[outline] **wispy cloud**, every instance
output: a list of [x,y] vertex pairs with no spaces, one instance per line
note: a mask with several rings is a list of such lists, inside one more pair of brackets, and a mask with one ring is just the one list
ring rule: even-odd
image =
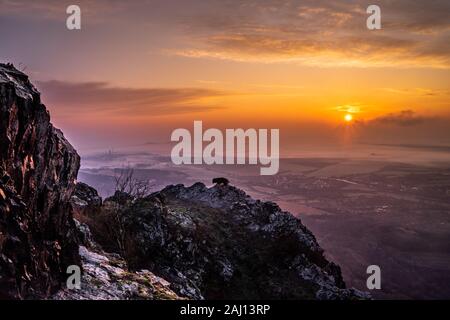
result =
[[440,89],[418,88],[380,88],[379,90],[390,93],[395,94],[409,95],[426,96],[430,97],[441,96],[445,96],[450,95],[450,90]]
[[224,95],[224,92],[200,88],[142,88],[144,89],[112,87],[108,83],[96,82],[75,83],[59,81],[38,82],[38,88],[43,92],[43,100],[51,106],[56,106],[63,109],[66,114],[101,111],[107,114],[124,114],[128,116],[135,114],[142,116],[196,112],[203,112],[215,109],[222,108],[220,106],[204,103],[204,99],[216,97]]
[[352,113],[361,113],[362,111],[362,107],[358,103],[354,103],[354,104],[341,105],[334,108],[333,109],[339,112]]
[[[157,24],[162,33],[174,29],[174,38],[180,41],[160,51],[177,55],[195,58],[206,58],[265,63],[277,63],[284,62],[323,66],[351,66],[368,67],[373,66],[450,68],[450,1],[446,0],[380,0],[375,3],[381,7],[382,19],[382,30],[369,31],[366,27],[368,1],[354,0],[245,0],[164,0],[138,1],[100,0],[96,1],[80,0],[79,3],[90,24],[94,21],[111,25],[136,26],[136,30],[149,30],[153,24]],[[24,16],[31,18],[65,19],[65,9],[70,1],[49,0],[35,1],[28,0],[0,0],[0,14]]]
[[189,57],[210,58],[268,63],[279,62],[294,62],[311,65],[330,66],[409,66],[447,68],[450,66],[450,3],[446,1],[377,1],[382,10],[383,29],[379,31],[369,31],[366,27],[366,3],[362,1],[310,1],[233,1],[229,1],[217,10],[217,15],[212,12],[199,14],[195,19],[186,19],[187,28],[192,39],[191,46],[180,50],[174,50],[176,54]]
[[449,116],[435,116],[422,114],[408,109],[402,111],[389,113],[378,117],[368,121],[358,121],[354,127],[356,140],[360,141],[384,144],[388,143],[393,144],[398,144],[402,143],[431,145],[436,144],[450,144],[450,120]]
[[414,126],[422,124],[428,120],[434,119],[423,116],[418,115],[418,114],[411,110],[405,110],[395,113],[390,113],[386,115],[381,116],[371,121],[371,123],[388,125],[405,126]]

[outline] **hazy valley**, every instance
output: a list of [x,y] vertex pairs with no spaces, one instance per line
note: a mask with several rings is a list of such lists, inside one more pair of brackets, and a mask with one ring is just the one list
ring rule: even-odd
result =
[[[101,153],[85,157],[78,179],[95,187],[103,197],[113,194],[114,176],[125,167],[133,167],[137,178],[150,181],[154,192],[168,185],[181,183],[188,186],[199,181],[209,186],[213,177],[225,176],[236,186],[244,190],[256,199],[276,202],[282,208],[297,216],[316,236],[326,255],[341,266],[345,280],[348,285],[365,291],[366,267],[373,264],[380,265],[382,272],[382,290],[370,292],[375,298],[448,298],[450,293],[450,219],[450,165],[446,161],[449,155],[447,150],[428,151],[396,147],[380,147],[378,153],[359,154],[352,158],[342,157],[289,158],[280,160],[280,174],[273,176],[260,176],[255,166],[174,166],[169,158],[142,151]],[[410,153],[415,156],[403,157],[411,163],[399,162],[392,156],[397,150]]]

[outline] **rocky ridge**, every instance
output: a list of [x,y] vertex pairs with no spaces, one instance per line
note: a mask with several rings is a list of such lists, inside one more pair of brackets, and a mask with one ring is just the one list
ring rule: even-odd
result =
[[41,103],[40,94],[30,82],[27,76],[9,64],[0,64],[0,298],[13,299],[46,296],[59,287],[67,266],[79,263],[78,247],[75,235],[75,225],[72,219],[69,201],[76,182],[80,159],[76,151],[64,137],[61,131],[55,128],[50,122],[50,116],[45,106]]
[[79,248],[79,252],[81,257],[83,274],[81,280],[81,289],[71,289],[63,288],[50,298],[54,300],[178,300],[183,299],[170,289],[170,283],[147,270],[129,271],[127,264],[120,255],[108,253],[104,252],[90,237],[89,228],[76,221],[80,232],[85,234],[84,239],[84,243]]
[[184,299],[169,289],[170,283],[147,270],[130,270],[125,260],[118,254],[105,252],[95,240],[88,225],[78,220],[93,222],[88,218],[98,215],[103,201],[95,189],[79,181],[71,198],[71,202],[77,233],[77,238],[79,245],[79,252],[81,259],[81,266],[83,271],[80,289],[70,289],[64,287],[49,298],[53,300],[177,300]]
[[[201,183],[197,183],[188,188],[182,185],[170,186],[145,198],[130,200],[120,213],[121,228],[125,230],[122,254],[132,269],[140,269],[145,268],[166,279],[171,283],[171,288],[179,295],[194,299],[364,299],[370,296],[356,290],[346,288],[339,267],[326,259],[314,236],[300,221],[289,213],[283,211],[274,203],[254,200],[243,191],[232,186],[216,185],[210,188]],[[114,215],[113,211],[117,209],[116,196],[105,200],[104,207],[106,217]]]

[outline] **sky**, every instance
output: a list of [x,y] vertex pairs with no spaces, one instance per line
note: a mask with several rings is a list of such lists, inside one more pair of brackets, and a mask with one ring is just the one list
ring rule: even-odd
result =
[[[170,142],[170,132],[177,128],[192,128],[194,120],[202,120],[205,128],[280,128],[282,155],[307,147],[351,145],[358,143],[383,144],[450,145],[450,1],[388,0],[381,1],[209,0],[120,1],[0,0],[0,61],[13,63],[28,74],[42,93],[42,99],[51,113],[52,119],[81,153],[137,145],[155,145]],[[82,14],[82,30],[66,29],[66,7],[71,4],[79,4]],[[371,4],[380,5],[382,26],[381,30],[369,30],[366,26],[366,8]],[[344,121],[350,113],[352,121]]]

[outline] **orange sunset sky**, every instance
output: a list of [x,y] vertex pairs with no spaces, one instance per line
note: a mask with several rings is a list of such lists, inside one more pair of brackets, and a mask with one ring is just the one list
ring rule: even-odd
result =
[[[82,8],[82,30],[70,31],[65,28],[66,7],[74,1],[20,1],[0,0],[0,61],[13,63],[28,73],[39,89],[55,123],[81,152],[149,143],[153,144],[169,142],[171,130],[182,127],[191,128],[193,120],[203,120],[205,127],[234,128],[279,128],[283,143],[281,149],[294,149],[304,145],[332,145],[347,143],[450,145],[450,1],[344,1],[242,0],[200,1],[196,0],[172,1],[75,1]],[[381,6],[382,29],[370,31],[366,26],[366,9],[371,3]],[[344,120],[350,113],[352,121]]]

